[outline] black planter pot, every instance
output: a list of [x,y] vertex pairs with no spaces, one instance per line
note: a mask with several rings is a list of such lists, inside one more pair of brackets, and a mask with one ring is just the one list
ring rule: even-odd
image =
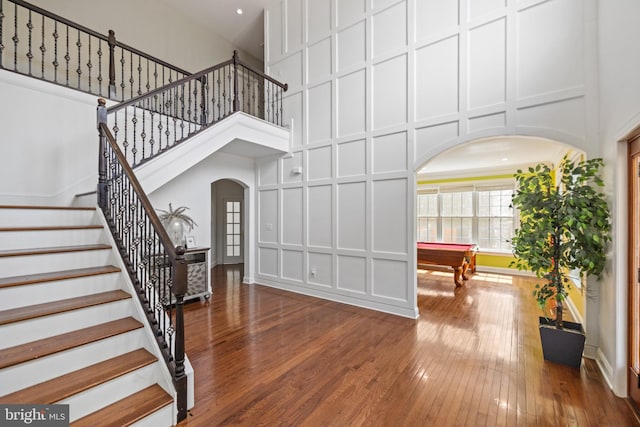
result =
[[563,321],[564,329],[556,329],[555,325],[555,321],[540,317],[540,324],[539,328],[544,358],[545,359],[557,363],[579,368],[581,363],[585,340],[585,335],[581,324],[567,321]]

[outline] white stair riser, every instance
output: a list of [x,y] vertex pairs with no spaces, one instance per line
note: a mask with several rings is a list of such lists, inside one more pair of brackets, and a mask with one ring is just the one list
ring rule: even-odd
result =
[[82,229],[80,230],[57,230],[35,231],[10,231],[0,232],[0,250],[9,250],[39,248],[68,246],[93,244],[107,242],[103,235],[104,229]]
[[71,210],[49,209],[16,209],[0,208],[0,227],[22,227],[45,226],[76,225],[81,225],[98,224],[97,213],[95,210]]
[[167,406],[159,410],[139,421],[131,425],[130,427],[169,427],[175,425],[174,405],[167,405]]
[[72,279],[16,286],[0,289],[0,311],[19,307],[45,303],[54,300],[59,300],[83,296],[113,290],[122,289],[121,282],[121,273],[109,273]]
[[156,383],[156,374],[157,366],[152,364],[120,377],[99,385],[76,395],[60,401],[57,403],[70,405],[70,418],[71,422],[76,420],[139,391],[140,391]]
[[138,349],[145,346],[146,338],[142,329],[132,331],[82,346],[6,368],[0,370],[0,395],[4,395],[57,377],[68,373]]
[[4,257],[0,257],[0,275],[3,277],[9,277],[52,272],[73,269],[93,267],[108,265],[114,265],[114,259],[110,249],[106,250],[97,250],[59,253],[36,255]]
[[5,337],[0,344],[0,348],[7,348],[37,340],[66,333],[127,317],[132,316],[134,311],[129,299],[75,310],[4,325],[0,327],[0,336]]

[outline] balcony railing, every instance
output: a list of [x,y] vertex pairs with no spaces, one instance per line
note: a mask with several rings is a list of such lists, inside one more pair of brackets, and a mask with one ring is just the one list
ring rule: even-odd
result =
[[143,94],[187,76],[189,72],[129,46],[117,40],[114,31],[110,30],[108,35],[104,35],[50,12],[21,0],[0,0],[0,68],[36,78],[98,96],[107,97],[113,100],[124,101]]
[[236,112],[244,112],[279,126],[284,126],[283,109],[283,94],[288,88],[287,84],[283,84],[243,63],[235,50],[232,59],[181,79],[140,96],[108,108],[108,123],[116,141],[121,148],[129,164],[134,167],[164,152]]

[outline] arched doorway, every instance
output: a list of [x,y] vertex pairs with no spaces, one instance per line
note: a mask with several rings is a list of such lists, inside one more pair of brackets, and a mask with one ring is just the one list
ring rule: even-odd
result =
[[223,264],[237,264],[244,263],[244,257],[248,249],[246,238],[245,226],[248,216],[246,212],[245,194],[248,188],[232,179],[222,179],[211,183],[211,231],[212,253],[212,266]]

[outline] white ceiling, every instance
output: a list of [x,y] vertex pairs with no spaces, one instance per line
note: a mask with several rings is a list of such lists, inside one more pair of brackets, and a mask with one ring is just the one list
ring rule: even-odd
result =
[[542,162],[556,163],[571,149],[571,147],[555,142],[540,138],[520,137],[499,137],[482,139],[454,147],[438,155],[428,162],[418,173],[420,179],[442,179],[447,178],[501,174],[515,172],[516,169]]
[[[263,60],[264,27],[263,20],[263,12],[269,0],[163,0],[189,18],[208,27],[236,46],[248,52],[259,60]],[[235,13],[239,7],[243,10],[242,16]]]

